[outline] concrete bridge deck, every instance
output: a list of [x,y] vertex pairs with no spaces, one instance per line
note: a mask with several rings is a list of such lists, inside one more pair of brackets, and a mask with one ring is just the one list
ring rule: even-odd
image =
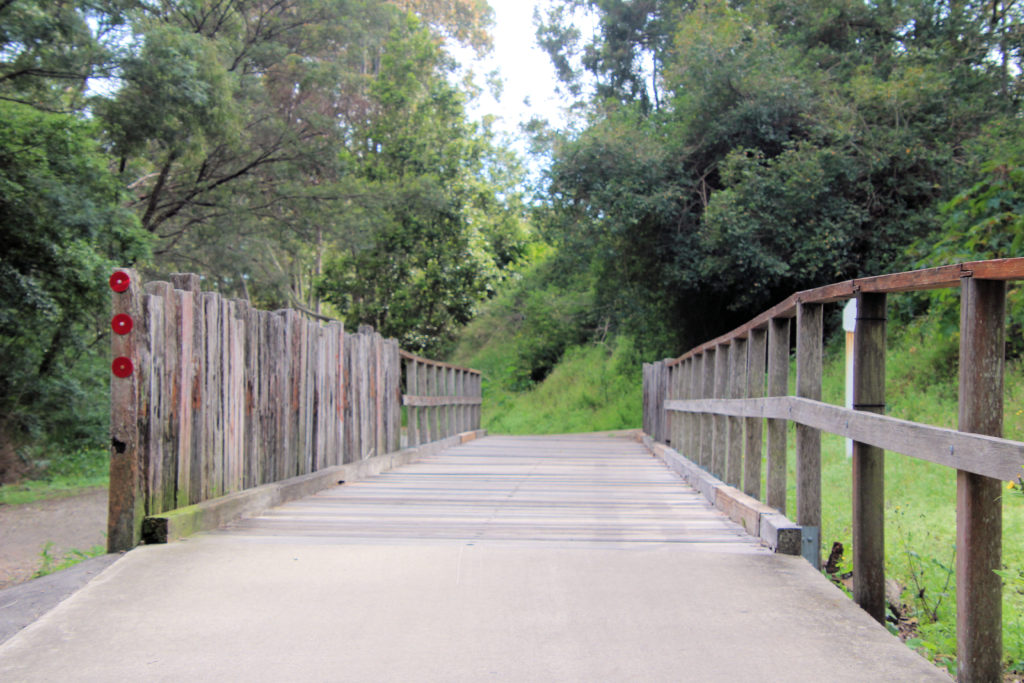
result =
[[0,681],[194,681],[547,681],[949,681],[945,674],[903,646],[800,558],[771,554],[722,516],[637,443],[628,439],[584,435],[555,437],[487,437],[388,473],[331,489],[221,530],[174,544],[134,549],[48,614],[0,647]]

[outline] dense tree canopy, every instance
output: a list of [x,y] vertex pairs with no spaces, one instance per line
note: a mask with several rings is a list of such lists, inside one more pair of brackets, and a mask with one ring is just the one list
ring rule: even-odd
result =
[[[824,0],[802,3],[774,2],[569,0],[553,3],[537,31],[571,91],[580,93],[589,115],[583,128],[556,141],[542,221],[547,235],[564,246],[562,258],[585,264],[598,306],[625,331],[641,332],[653,348],[669,351],[721,331],[800,288],[914,264],[908,245],[939,240],[942,229],[937,210],[978,175],[991,122],[1012,121],[1020,109],[1022,52],[1021,9],[1015,2],[917,2],[866,3],[855,0]],[[596,31],[584,38],[570,21],[583,12],[596,18]]]
[[[342,317],[351,325],[372,323],[413,350],[441,350],[521,254],[526,237],[516,161],[499,147],[487,124],[473,122],[465,111],[470,88],[455,79],[455,65],[445,50],[454,41],[486,53],[493,12],[483,0],[61,0],[0,0],[0,161],[0,230],[4,238],[0,311],[0,443],[7,460],[36,433],[68,432],[57,414],[47,413],[49,377],[66,381],[63,390],[95,391],[102,383],[102,337],[107,307],[104,274],[116,263],[138,265],[149,277],[184,270],[202,273],[205,285],[266,307],[291,306],[321,317]],[[102,444],[102,415],[66,437]],[[86,377],[72,367],[84,348],[86,363]]]

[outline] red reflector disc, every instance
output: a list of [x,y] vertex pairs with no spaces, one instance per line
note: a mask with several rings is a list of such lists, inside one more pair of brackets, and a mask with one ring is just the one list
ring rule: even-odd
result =
[[134,368],[131,360],[126,357],[119,357],[114,359],[112,366],[112,371],[115,376],[121,378],[128,378],[132,373]]
[[119,335],[124,335],[130,333],[133,327],[133,319],[128,314],[117,314],[111,321],[112,330]]
[[130,284],[130,278],[128,274],[122,271],[115,271],[111,276],[109,282],[110,288],[115,292],[120,293],[126,291]]

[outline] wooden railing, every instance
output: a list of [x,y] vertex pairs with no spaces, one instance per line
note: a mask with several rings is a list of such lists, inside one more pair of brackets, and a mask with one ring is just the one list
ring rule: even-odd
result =
[[197,274],[174,274],[169,282],[142,283],[134,270],[122,269],[111,276],[113,295],[111,409],[111,469],[108,542],[110,552],[131,548],[140,543],[143,519],[260,486],[399,451],[401,446],[403,358],[411,359],[405,385],[421,391],[409,391],[410,444],[418,445],[479,428],[480,381],[478,372],[418,358],[399,350],[398,343],[362,326],[356,334],[346,333],[342,323],[311,321],[294,310],[258,311],[242,300],[228,300],[213,292],[202,292]]
[[[742,326],[678,357],[644,366],[644,431],[745,493],[758,499],[764,483],[767,504],[786,514],[786,422],[795,422],[797,523],[815,539],[808,559],[820,568],[821,480],[821,430],[852,439],[854,600],[881,623],[885,615],[883,451],[887,450],[957,469],[957,580],[959,681],[1001,681],[1001,579],[994,571],[1001,569],[1001,481],[1019,478],[1024,466],[1024,443],[1002,439],[1006,281],[1024,280],[1024,257],[962,264],[854,280],[800,292]],[[961,288],[959,432],[884,416],[887,294],[953,287]],[[824,304],[857,298],[852,410],[821,402]],[[796,327],[796,388],[792,396],[788,387],[792,319]],[[762,473],[764,424],[767,428],[766,471]]]
[[479,428],[482,399],[481,372],[424,358],[402,351],[401,355],[405,362],[406,393],[403,397],[403,403],[407,408],[407,429],[409,446],[415,446]]

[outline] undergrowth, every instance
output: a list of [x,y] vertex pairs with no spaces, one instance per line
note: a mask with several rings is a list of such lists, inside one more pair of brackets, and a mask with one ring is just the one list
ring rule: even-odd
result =
[[34,479],[27,479],[15,484],[0,485],[0,505],[15,505],[50,499],[74,496],[89,489],[108,486],[109,477],[109,455],[104,449],[77,449],[66,452],[53,451],[47,458],[37,457],[39,477]]
[[526,391],[513,391],[492,379],[486,367],[480,367],[484,374],[483,427],[492,433],[509,434],[548,434],[626,429],[639,427],[642,421],[642,391],[635,378],[640,371],[640,362],[631,339],[622,336],[608,343],[569,347],[561,361],[543,382]]
[[39,578],[73,566],[85,560],[100,556],[106,553],[106,546],[98,544],[87,550],[72,549],[65,553],[62,558],[57,558],[53,553],[53,542],[47,541],[40,553],[41,562],[40,566],[33,575],[33,578]]

